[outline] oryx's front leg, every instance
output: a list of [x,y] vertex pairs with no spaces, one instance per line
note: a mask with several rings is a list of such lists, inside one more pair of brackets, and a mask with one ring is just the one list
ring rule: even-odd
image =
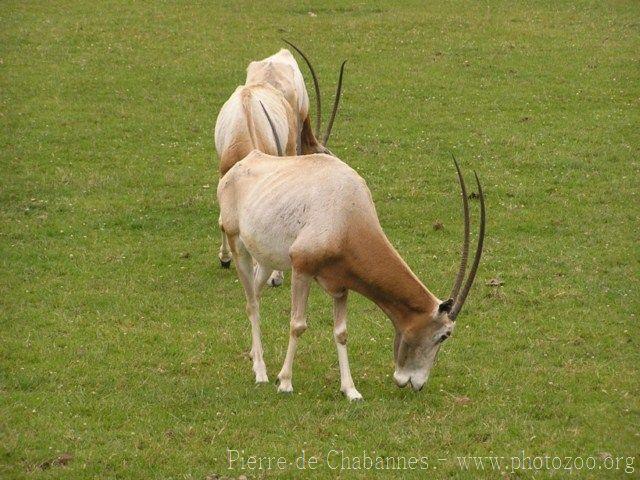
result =
[[[219,251],[219,257],[220,263],[222,268],[229,268],[231,263],[231,254],[230,250],[227,236],[220,226],[221,232],[221,245]],[[219,219],[219,226],[221,223]]]
[[289,343],[283,367],[278,375],[278,392],[292,392],[292,367],[298,340],[307,327],[305,315],[310,286],[311,278],[305,275],[292,270],[291,284],[292,300]]
[[251,322],[252,330],[252,341],[251,354],[256,383],[264,383],[268,382],[266,368],[263,357],[261,338],[259,308],[259,293],[270,273],[261,275],[254,279],[254,274],[253,263],[253,259],[237,237],[233,243],[233,254],[238,274],[244,289],[247,302],[246,307],[247,314]]
[[346,397],[351,401],[358,400],[362,400],[362,397],[355,387],[351,374],[349,364],[346,345],[347,341],[347,292],[338,297],[334,297],[334,305],[333,309],[334,321],[334,338],[337,349],[341,381],[341,390]]

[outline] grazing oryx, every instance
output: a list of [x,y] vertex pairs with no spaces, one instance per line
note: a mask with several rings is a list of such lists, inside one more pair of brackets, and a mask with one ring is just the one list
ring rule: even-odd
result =
[[[311,129],[309,117],[309,100],[303,77],[293,55],[287,49],[282,49],[277,54],[260,61],[251,62],[247,70],[246,84],[237,88],[235,92],[223,106],[217,118],[215,129],[215,144],[219,159],[219,171],[221,179],[233,165],[255,149],[272,154],[282,154],[276,147],[271,130],[272,122],[279,139],[285,139],[283,151],[286,155],[320,153],[331,153],[317,141],[316,136]],[[322,141],[327,144],[339,103],[344,67],[344,61],[341,67],[332,113]],[[317,77],[309,60],[298,48],[289,44],[303,56],[312,74],[316,90],[317,108],[317,131],[321,124],[320,99]],[[222,268],[230,267],[231,258],[227,241],[223,232],[219,256]],[[274,286],[282,283],[282,272],[275,272],[269,283]],[[266,112],[270,120],[264,117]]]
[[[284,364],[278,376],[280,392],[292,392],[292,366],[298,339],[306,329],[305,311],[311,282],[315,280],[333,297],[334,337],[338,353],[342,391],[350,401],[363,398],[354,386],[349,367],[346,345],[347,292],[351,289],[369,298],[385,312],[395,327],[395,381],[401,388],[410,382],[414,390],[420,390],[427,380],[441,343],[449,337],[475,277],[481,256],[485,229],[485,205],[481,186],[476,175],[481,210],[478,242],[472,267],[462,289],[469,249],[469,210],[464,179],[455,162],[462,193],[465,230],[460,267],[449,300],[441,301],[430,292],[413,273],[387,239],[380,225],[370,192],[364,180],[350,167],[335,157],[322,154],[279,158],[255,150],[231,169],[219,182],[217,194],[221,209],[220,227],[227,234],[247,302],[247,311],[252,327],[252,343],[251,354],[256,382],[268,382],[261,341],[259,307],[260,292],[274,269],[292,269],[292,300],[289,343]],[[257,262],[254,270],[252,258]]]

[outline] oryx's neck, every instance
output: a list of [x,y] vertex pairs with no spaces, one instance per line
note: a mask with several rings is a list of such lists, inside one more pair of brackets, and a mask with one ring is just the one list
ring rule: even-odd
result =
[[393,247],[381,231],[370,235],[361,235],[354,238],[356,252],[359,258],[352,262],[350,269],[353,277],[353,283],[352,288],[367,297],[379,306],[393,322],[396,328],[402,331],[416,327],[415,322],[419,319],[423,321],[437,308],[438,300],[415,275]]

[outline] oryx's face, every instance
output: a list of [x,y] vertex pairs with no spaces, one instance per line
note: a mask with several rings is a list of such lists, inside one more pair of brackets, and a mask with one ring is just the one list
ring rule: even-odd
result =
[[427,381],[438,352],[443,342],[450,337],[454,329],[455,323],[448,316],[448,310],[451,306],[448,301],[443,303],[435,314],[417,323],[422,326],[413,331],[402,333],[397,332],[394,345],[395,363],[394,379],[397,385],[402,388],[408,384],[416,391],[420,391]]
[[394,374],[394,379],[398,386],[403,387],[409,382],[414,390],[420,390],[427,381],[441,345],[452,334],[457,316],[463,306],[476,275],[483,248],[485,229],[485,205],[483,192],[478,177],[474,173],[480,201],[480,226],[476,251],[469,275],[465,278],[469,249],[469,227],[470,223],[467,191],[463,177],[457,162],[454,157],[454,163],[458,174],[461,190],[465,228],[460,267],[449,299],[439,304],[435,312],[425,319],[424,315],[409,319],[406,324],[411,326],[397,331],[394,348],[396,367]]

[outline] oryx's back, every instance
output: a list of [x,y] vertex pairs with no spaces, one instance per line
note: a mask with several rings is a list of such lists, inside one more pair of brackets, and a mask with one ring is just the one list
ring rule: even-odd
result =
[[286,49],[281,49],[278,53],[259,61],[251,62],[247,69],[247,75],[246,84],[265,82],[270,84],[279,91],[281,91],[295,112],[300,116],[301,121],[308,115],[309,107],[309,100],[303,76],[295,59],[291,53]]

